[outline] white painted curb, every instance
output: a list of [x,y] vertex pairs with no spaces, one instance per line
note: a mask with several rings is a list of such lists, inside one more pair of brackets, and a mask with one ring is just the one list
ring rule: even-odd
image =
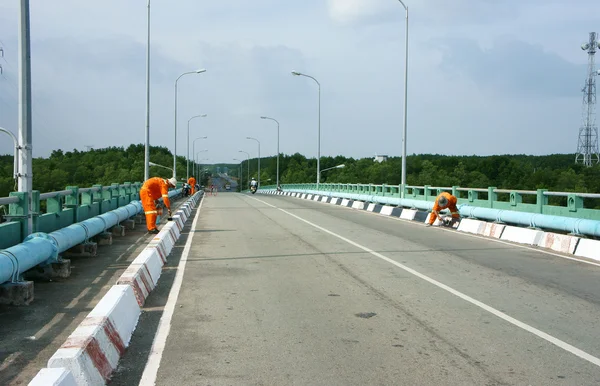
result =
[[65,368],[42,368],[38,373],[28,385],[29,386],[77,386],[75,379],[69,370]]
[[493,223],[487,223],[485,228],[483,232],[483,236],[496,238],[500,239],[507,225],[503,224]]
[[586,239],[580,239],[574,254],[577,256],[590,258],[596,260],[600,260],[600,241],[596,240]]
[[354,201],[352,205],[352,207],[353,209],[364,210],[365,203],[361,201]]
[[551,249],[555,251],[563,253],[574,254],[577,245],[580,237],[553,233],[548,232],[544,233],[537,245],[540,247],[545,248]]
[[415,217],[418,211],[413,209],[403,209],[401,214],[400,217],[401,219],[410,220],[414,220]]
[[97,385],[106,383],[117,366],[119,358],[123,355],[138,321],[140,310],[132,288],[128,285],[114,285],[49,360],[48,368],[67,368],[73,375],[78,384],[85,385]]
[[483,221],[467,218],[463,218],[458,227],[458,231],[475,234],[481,235],[484,231],[487,223]]
[[386,205],[382,207],[380,214],[390,216],[392,214],[394,207]]
[[511,226],[506,226],[500,238],[501,240],[510,241],[517,243],[532,245],[537,245],[541,239],[544,233],[543,231],[539,230],[530,229]]
[[366,209],[366,210],[370,212],[374,212],[374,211],[376,204],[374,203],[370,203]]

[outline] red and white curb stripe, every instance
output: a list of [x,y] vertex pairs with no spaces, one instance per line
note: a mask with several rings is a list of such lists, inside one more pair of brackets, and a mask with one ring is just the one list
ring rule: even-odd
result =
[[105,385],[116,368],[128,345],[139,318],[143,304],[153,289],[157,286],[163,266],[182,232],[184,224],[201,198],[201,194],[196,194],[177,210],[173,217],[147,245],[99,302],[48,361],[47,368],[42,369],[29,384],[30,386],[47,385],[65,386],[82,385]]

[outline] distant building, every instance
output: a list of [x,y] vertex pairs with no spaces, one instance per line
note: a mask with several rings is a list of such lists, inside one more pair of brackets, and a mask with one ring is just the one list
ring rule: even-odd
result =
[[387,155],[376,155],[374,159],[374,162],[379,162],[379,163],[387,161],[388,157]]

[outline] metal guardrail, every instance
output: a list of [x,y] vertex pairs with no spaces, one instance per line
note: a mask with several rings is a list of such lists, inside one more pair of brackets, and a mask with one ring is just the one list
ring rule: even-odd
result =
[[[295,190],[338,193],[399,198],[433,202],[442,191],[449,191],[458,198],[458,203],[477,207],[548,215],[600,221],[600,209],[585,207],[586,203],[598,206],[598,201],[592,201],[600,198],[600,194],[594,193],[566,192],[551,192],[545,189],[531,190],[521,190],[499,189],[495,187],[481,188],[421,186],[381,185],[367,184],[322,183],[318,187],[314,184],[282,184],[282,190]],[[261,186],[261,189],[275,189],[275,186]]]

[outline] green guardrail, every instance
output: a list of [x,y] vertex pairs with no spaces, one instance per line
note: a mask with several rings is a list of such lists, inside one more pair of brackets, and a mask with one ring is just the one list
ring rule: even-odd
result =
[[[317,188],[317,184],[289,184],[281,185],[283,191],[320,191],[324,193],[345,193],[404,198],[428,201],[433,201],[443,191],[449,192],[456,196],[459,204],[465,204],[480,207],[568,217],[600,221],[600,209],[586,208],[586,201],[590,202],[590,206],[598,207],[600,203],[600,194],[567,192],[551,192],[545,189],[531,190],[521,190],[499,189],[495,187],[481,188],[465,188],[457,186],[449,187],[417,186],[358,184],[328,183],[321,183]],[[276,185],[260,186],[260,190],[276,190]]]
[[[139,193],[142,183],[127,183],[121,184],[114,183],[109,186],[95,185],[89,188],[80,188],[76,186],[67,186],[65,190],[56,192],[42,193],[34,190],[31,194],[31,204],[33,220],[33,232],[42,232],[49,233],[126,205],[135,200],[139,200]],[[0,203],[8,203],[8,213],[2,217],[7,221],[0,224],[0,249],[5,249],[22,242],[26,233],[27,222],[26,203],[28,199],[28,192],[12,192],[8,198],[0,198]]]

